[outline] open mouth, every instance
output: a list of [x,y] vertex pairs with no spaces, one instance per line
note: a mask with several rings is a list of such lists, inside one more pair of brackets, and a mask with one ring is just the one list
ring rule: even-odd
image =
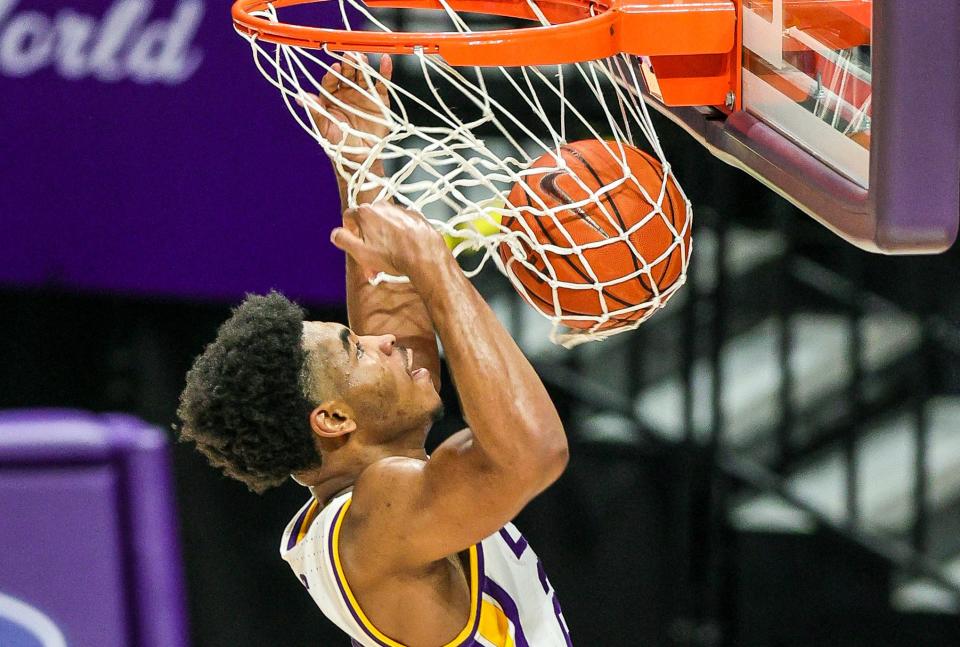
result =
[[408,375],[412,380],[417,381],[424,379],[429,379],[429,370],[423,367],[413,369],[413,350],[408,348],[402,348],[403,352],[402,356],[405,369]]
[[429,379],[429,370],[423,367],[414,369],[413,364],[413,358],[414,354],[412,349],[404,347],[400,347],[401,357],[405,371],[412,380],[417,381],[424,379]]
[[412,369],[412,365],[413,353],[412,349],[405,347],[400,347],[401,357],[403,364],[405,372],[411,374]]

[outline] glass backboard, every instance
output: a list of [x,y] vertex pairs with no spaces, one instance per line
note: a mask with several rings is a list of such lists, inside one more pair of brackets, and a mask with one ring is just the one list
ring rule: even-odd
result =
[[742,106],[795,141],[830,166],[865,188],[869,186],[869,165],[872,91],[871,46],[872,0],[824,1],[745,0],[742,10],[743,37]]
[[736,99],[727,108],[667,107],[659,99],[651,70],[643,70],[650,83],[646,101],[688,130],[718,157],[750,173],[843,237],[866,250],[890,253],[934,253],[948,248],[955,240],[960,208],[960,3],[932,0],[731,0],[738,8],[742,55],[739,88],[732,87]]

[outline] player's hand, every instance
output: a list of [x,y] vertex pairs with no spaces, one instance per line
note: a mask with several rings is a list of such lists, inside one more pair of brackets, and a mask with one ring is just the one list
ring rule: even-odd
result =
[[[333,144],[338,144],[342,141],[346,146],[369,148],[372,142],[369,138],[365,140],[356,133],[365,133],[381,140],[389,131],[389,127],[370,118],[374,117],[381,120],[385,119],[384,107],[389,107],[389,95],[386,82],[365,75],[358,67],[367,64],[367,56],[361,53],[347,54],[344,64],[337,63],[322,77],[321,84],[324,91],[313,97],[333,118],[326,117],[307,101],[307,105],[312,119],[322,137]],[[392,78],[393,64],[390,55],[383,55],[380,60],[379,73],[387,82]],[[331,99],[330,95],[353,109],[347,111]],[[363,155],[351,155],[356,161],[363,161]],[[340,127],[345,121],[347,128]]]
[[360,266],[368,280],[381,272],[413,278],[428,269],[431,263],[449,257],[449,252],[441,236],[420,213],[399,207],[389,202],[380,202],[370,205],[362,205],[344,212],[344,226],[335,228],[331,234],[331,240],[336,247],[349,254]]

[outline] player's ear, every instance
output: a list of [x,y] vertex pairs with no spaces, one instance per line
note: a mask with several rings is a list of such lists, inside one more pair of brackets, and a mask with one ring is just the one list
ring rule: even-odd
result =
[[314,433],[323,438],[333,438],[354,432],[357,427],[352,408],[338,400],[330,400],[320,404],[310,413],[310,424]]

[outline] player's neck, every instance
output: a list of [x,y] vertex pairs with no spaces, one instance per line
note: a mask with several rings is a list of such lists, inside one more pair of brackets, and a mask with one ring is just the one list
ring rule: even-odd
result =
[[315,499],[317,499],[322,507],[326,506],[329,502],[341,494],[353,489],[354,481],[346,478],[329,481],[316,486],[311,486],[308,488]]
[[317,472],[297,475],[297,481],[308,487],[313,495],[321,504],[325,504],[341,492],[350,488],[368,466],[384,458],[402,456],[426,461],[428,457],[422,444],[408,446],[400,445],[384,445],[365,447],[361,455],[356,455],[344,459],[334,454],[324,456],[322,466]]

